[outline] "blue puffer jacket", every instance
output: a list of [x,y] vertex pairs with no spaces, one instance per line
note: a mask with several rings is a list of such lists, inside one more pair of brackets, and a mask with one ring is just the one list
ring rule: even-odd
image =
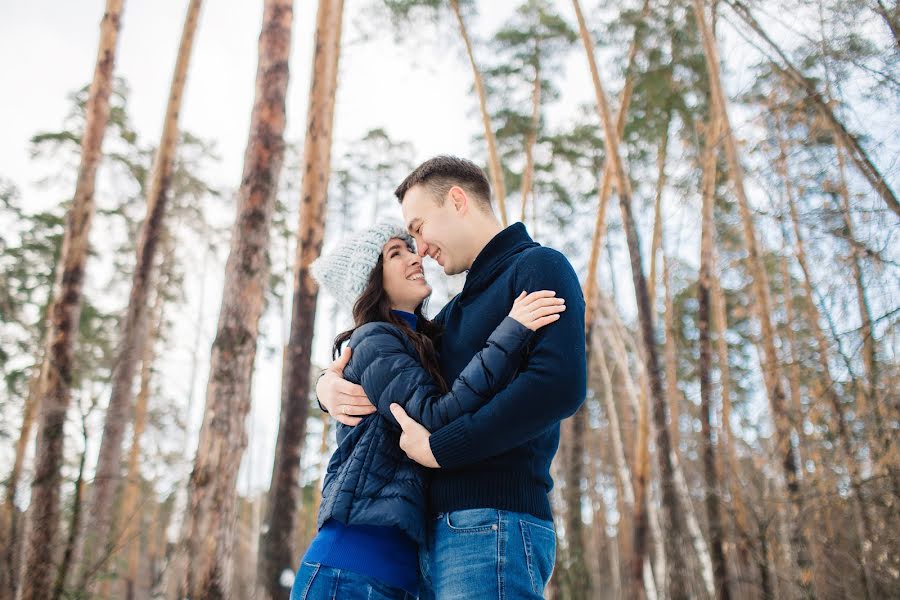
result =
[[399,327],[385,322],[368,323],[356,329],[349,342],[353,355],[343,373],[345,379],[361,385],[378,410],[354,427],[337,424],[338,447],[328,464],[318,519],[319,528],[331,517],[346,524],[397,526],[419,544],[424,541],[428,470],[409,459],[399,447],[400,428],[389,409],[391,403],[400,404],[412,418],[431,431],[437,430],[464,414],[476,411],[512,380],[524,356],[527,344],[534,332],[508,316],[500,323],[483,348],[452,383],[448,393],[441,394],[437,385],[422,365],[412,343]]

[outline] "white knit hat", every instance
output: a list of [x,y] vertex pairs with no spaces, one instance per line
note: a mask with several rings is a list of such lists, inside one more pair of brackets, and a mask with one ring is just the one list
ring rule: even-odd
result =
[[399,221],[389,219],[355,233],[343,240],[329,254],[321,256],[311,264],[310,269],[313,278],[336,299],[338,303],[351,311],[358,298],[362,294],[372,270],[376,265],[386,243],[393,238],[403,239],[411,248],[415,246],[413,240]]

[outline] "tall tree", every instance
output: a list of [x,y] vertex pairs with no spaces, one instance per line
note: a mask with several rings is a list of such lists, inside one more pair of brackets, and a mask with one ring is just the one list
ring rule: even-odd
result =
[[92,492],[76,556],[80,571],[76,586],[79,591],[91,587],[100,562],[110,555],[108,543],[114,524],[112,505],[116,488],[121,478],[122,441],[126,426],[133,417],[131,411],[134,377],[146,331],[146,311],[148,295],[152,289],[153,264],[165,214],[179,133],[178,122],[190,58],[202,0],[190,0],[187,10],[169,94],[161,137],[147,189],[146,215],[139,233],[133,279],[119,347],[120,352],[113,375],[109,400]]
[[247,443],[245,419],[250,407],[252,376],[265,289],[268,282],[268,247],[274,200],[284,154],[285,100],[289,74],[288,65],[293,17],[293,0],[266,0],[264,4],[254,104],[235,221],[232,231],[231,247],[226,264],[222,303],[211,358],[206,404],[199,442],[189,486],[189,498],[184,530],[184,551],[191,561],[185,575],[184,593],[192,599],[230,598],[236,503],[235,493],[238,468]]
[[759,358],[776,433],[776,447],[781,459],[791,508],[789,523],[791,531],[790,542],[798,568],[794,581],[805,596],[813,596],[812,563],[807,536],[804,531],[802,519],[803,499],[800,487],[800,467],[791,439],[791,424],[780,374],[771,318],[771,304],[768,277],[760,253],[755,227],[744,185],[743,172],[727,110],[726,99],[720,78],[720,66],[716,42],[707,21],[702,0],[692,0],[693,14],[701,34],[710,82],[711,104],[720,121],[729,173],[738,202],[753,287],[755,316],[760,325],[763,351]]
[[[594,45],[578,0],[572,0],[590,69],[596,98],[596,107],[603,126],[605,143],[612,172],[619,185],[618,194],[622,221],[626,236],[631,265],[632,277],[640,324],[643,358],[650,386],[650,396],[653,402],[653,418],[656,429],[657,456],[659,461],[663,507],[669,532],[666,538],[667,555],[671,564],[669,584],[669,592],[673,600],[687,597],[688,591],[682,553],[678,543],[683,539],[682,533],[680,501],[674,484],[674,470],[669,425],[669,409],[663,385],[646,277],[643,272],[640,243],[633,213],[630,187],[619,149],[619,141],[594,56]],[[640,573],[644,569],[641,561],[633,566],[632,573]],[[635,586],[636,594],[640,597],[644,591]]]
[[[156,349],[163,329],[166,286],[163,280],[156,285],[154,297],[148,314],[148,334],[143,343],[141,358],[140,383],[135,405],[130,447],[127,457],[127,469],[123,487],[121,507],[119,513],[119,528],[127,562],[125,573],[121,580],[123,596],[126,600],[133,600],[140,594],[138,576],[141,555],[140,544],[142,506],[150,503],[140,501],[142,476],[140,466],[143,442],[143,435],[147,425],[151,392],[151,381],[157,356]],[[158,278],[163,278],[170,270],[174,250],[172,240],[168,234],[164,234],[161,241],[163,255],[160,261]]]
[[306,437],[306,425],[310,400],[311,353],[319,288],[309,272],[310,264],[322,253],[329,178],[335,101],[337,89],[343,15],[343,0],[320,0],[317,15],[312,72],[308,103],[296,252],[294,259],[293,295],[289,338],[284,354],[281,394],[281,415],[260,553],[260,571],[265,586],[272,598],[287,598],[290,590],[281,583],[282,572],[292,569],[296,558],[293,543],[296,527],[296,508],[298,503],[300,456]]
[[109,114],[109,99],[123,4],[123,0],[108,0],[100,27],[100,42],[87,108],[87,122],[81,146],[82,152],[73,203],[66,217],[66,226],[54,293],[48,316],[50,323],[38,397],[40,412],[35,476],[32,485],[31,505],[28,515],[25,554],[17,596],[17,600],[35,600],[50,596],[53,555],[59,524],[59,495],[60,473],[63,451],[63,429],[69,404],[74,344],[77,336],[90,228],[94,210],[94,187],[101,156],[101,147]]
[[712,390],[711,289],[711,277],[713,266],[714,222],[713,217],[716,177],[716,146],[719,136],[719,121],[718,116],[714,111],[706,128],[701,156],[702,172],[702,184],[700,270],[698,280],[698,308],[697,321],[699,333],[699,354],[698,367],[701,397],[700,412],[702,427],[702,447],[705,485],[705,501],[709,531],[717,600],[727,600],[731,597],[724,552],[724,533],[721,514],[719,480],[717,471],[716,450],[717,446],[713,427],[715,410],[712,399]]
[[492,126],[487,104],[487,97],[479,68],[474,56],[473,48],[461,10],[459,0],[450,0],[450,4],[458,24],[460,34],[465,45],[467,54],[473,74],[474,83],[479,102],[481,116],[488,150],[489,170],[493,191],[498,204],[498,209],[503,227],[507,227],[507,217],[505,204],[506,196],[506,191],[503,171],[497,150],[496,135]]

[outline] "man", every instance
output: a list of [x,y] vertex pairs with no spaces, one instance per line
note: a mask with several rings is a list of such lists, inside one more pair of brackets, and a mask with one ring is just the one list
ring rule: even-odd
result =
[[[427,546],[419,550],[423,598],[540,598],[552,571],[556,548],[549,494],[551,488],[550,465],[559,445],[559,421],[573,414],[585,399],[586,381],[583,295],[575,272],[563,254],[535,243],[520,222],[503,230],[492,210],[490,185],[481,169],[469,160],[440,155],[421,164],[396,189],[407,228],[416,241],[418,254],[432,258],[450,275],[468,271],[464,288],[434,319],[445,330],[438,342],[442,374],[446,381],[453,381],[507,314],[520,291],[555,290],[568,306],[557,322],[536,333],[517,376],[476,413],[465,416],[432,433],[408,417],[397,404],[390,408],[403,429],[400,445],[411,459],[433,469],[429,498],[432,515]],[[315,389],[323,407],[339,421],[352,425],[374,410],[360,387],[343,380],[339,374],[350,355],[345,353],[319,380]]]

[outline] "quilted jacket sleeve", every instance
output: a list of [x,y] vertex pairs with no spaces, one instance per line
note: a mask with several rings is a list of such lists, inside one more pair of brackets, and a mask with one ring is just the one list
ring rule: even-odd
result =
[[451,391],[442,394],[437,384],[420,362],[414,349],[400,329],[388,323],[370,323],[357,329],[349,341],[354,353],[350,363],[368,397],[375,405],[380,414],[399,427],[389,409],[391,402],[403,406],[408,415],[431,431],[441,428],[464,414],[473,412],[485,404],[511,380],[520,364],[524,348],[534,332],[508,316],[498,326],[487,341],[486,346],[473,357],[454,382],[448,382]]

